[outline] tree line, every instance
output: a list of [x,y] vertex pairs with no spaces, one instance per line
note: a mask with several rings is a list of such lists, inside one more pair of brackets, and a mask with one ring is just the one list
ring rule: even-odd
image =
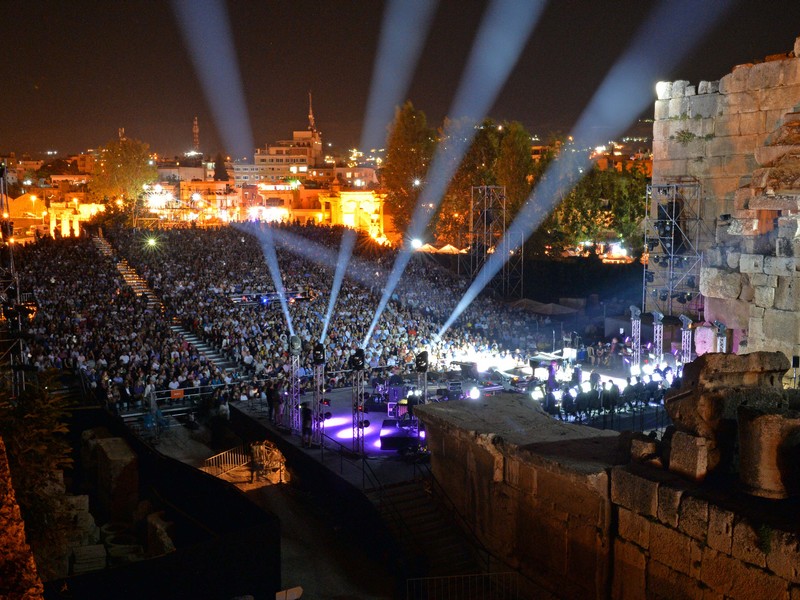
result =
[[[463,244],[468,230],[473,186],[504,186],[506,202],[506,224],[510,224],[528,199],[535,186],[547,175],[550,164],[555,160],[572,161],[562,172],[581,168],[573,153],[562,151],[570,144],[554,136],[545,146],[546,150],[539,161],[534,161],[531,154],[532,137],[519,122],[496,123],[488,118],[476,126],[448,118],[438,130],[429,125],[425,114],[409,101],[397,109],[388,138],[386,158],[381,170],[381,180],[397,229],[403,232],[407,229],[425,183],[426,176],[436,150],[449,143],[454,135],[463,135],[463,126],[475,126],[474,138],[449,185],[429,226],[428,236],[438,243]],[[526,252],[531,255],[556,255],[583,242],[590,243],[620,241],[635,252],[641,251],[642,242],[639,227],[645,212],[646,174],[638,169],[601,170],[595,163],[559,201],[547,214],[526,244]]]

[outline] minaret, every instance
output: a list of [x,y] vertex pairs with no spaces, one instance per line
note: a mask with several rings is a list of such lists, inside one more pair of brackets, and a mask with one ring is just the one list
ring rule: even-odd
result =
[[118,127],[118,136],[120,141],[125,141],[126,139],[125,135],[125,131],[124,127],[120,127],[119,129]]
[[312,96],[311,92],[308,93],[309,99],[309,112],[308,116],[309,120],[309,130],[315,131],[315,122],[313,113],[312,102]]
[[198,120],[197,116],[194,116],[192,131],[193,135],[193,150],[198,153],[200,148],[199,143],[199,127]]

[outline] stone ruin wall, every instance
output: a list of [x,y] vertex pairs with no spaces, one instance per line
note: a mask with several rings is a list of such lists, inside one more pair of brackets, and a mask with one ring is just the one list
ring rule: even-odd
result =
[[[432,450],[431,461],[434,474],[460,513],[467,518],[481,542],[497,556],[540,586],[563,598],[600,598],[609,584],[609,559],[612,505],[608,493],[609,475],[602,467],[582,474],[554,461],[532,459],[527,453],[519,454],[493,436],[484,436],[449,425],[444,421],[427,417],[425,421],[429,439],[436,439],[436,449]],[[495,567],[504,572],[508,567]]]
[[732,351],[780,350],[789,357],[800,355],[800,282],[798,272],[800,254],[798,218],[800,203],[800,37],[791,53],[767,57],[763,63],[739,65],[717,82],[701,82],[696,88],[685,81],[658,83],[655,110],[653,184],[692,180],[699,182],[703,200],[699,212],[709,234],[700,238],[700,249],[704,251],[699,290],[704,297],[706,321],[720,321],[732,332]]
[[757,166],[755,151],[780,124],[786,112],[793,112],[800,98],[800,39],[798,38],[792,53],[770,57],[763,63],[739,65],[718,81],[701,81],[696,87],[687,81],[660,82],[657,87],[658,98],[655,104],[653,136],[653,184],[669,183],[675,178],[697,178],[705,200],[704,216],[711,219],[734,210],[734,194]]
[[[575,460],[562,456],[546,456],[493,446],[489,439],[427,418],[428,438],[436,441],[431,458],[433,471],[461,514],[465,516],[486,548],[558,598],[608,598],[638,600],[642,598],[719,598],[750,600],[757,598],[800,599],[800,545],[797,531],[765,522],[763,516],[743,509],[742,503],[675,474],[635,463],[587,471],[569,466]],[[603,438],[598,443],[615,446],[616,438]]]

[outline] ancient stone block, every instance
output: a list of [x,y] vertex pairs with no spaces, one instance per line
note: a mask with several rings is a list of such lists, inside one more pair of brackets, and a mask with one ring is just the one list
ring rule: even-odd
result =
[[760,567],[766,567],[766,556],[763,550],[759,547],[760,543],[758,532],[754,529],[750,522],[746,520],[738,520],[734,526],[733,532],[732,555],[736,558]]
[[788,111],[800,101],[800,85],[789,85],[760,91],[759,94],[759,104],[763,110],[781,109]]
[[686,87],[685,94],[687,97],[694,96],[696,95],[696,90],[695,86],[691,85],[687,85]]
[[655,560],[650,560],[647,565],[648,598],[670,599],[677,598],[700,600],[703,596],[703,591],[696,580],[682,573],[675,571]]
[[783,216],[778,218],[778,236],[784,238],[796,238],[800,232],[800,220],[795,216]]
[[[703,255],[704,263],[705,264],[711,267],[721,267],[726,265],[722,262],[727,259],[727,255],[723,256],[722,248],[715,246],[706,250]],[[738,264],[738,258],[737,260],[737,266]]]
[[731,251],[727,253],[726,264],[727,267],[733,269],[737,269],[739,264],[741,253],[735,251]]
[[659,81],[656,85],[656,91],[658,100],[663,100],[668,99],[672,97],[672,82],[663,81]]
[[765,286],[775,288],[778,286],[778,277],[774,275],[768,275],[761,273],[751,274],[749,278],[751,285],[756,286]]
[[684,96],[678,97],[673,96],[672,98],[667,101],[669,104],[669,118],[674,119],[678,119],[687,115],[689,102]]
[[645,575],[646,559],[643,553],[638,547],[617,538],[614,543],[614,566],[612,590],[612,597],[622,600],[639,600],[645,597],[646,582]]
[[656,101],[655,106],[654,114],[654,118],[656,121],[666,119],[669,117],[669,101],[660,99]]
[[794,258],[788,257],[778,257],[769,256],[764,257],[763,268],[765,273],[769,275],[776,275],[780,277],[786,277],[795,275],[796,266],[796,262]]
[[730,554],[732,545],[734,516],[732,512],[720,508],[712,504],[709,507],[709,516],[706,542],[713,549]]
[[739,269],[742,273],[755,274],[763,272],[765,258],[763,255],[753,254],[740,254]]
[[713,94],[719,93],[720,89],[719,88],[720,84],[720,80],[716,80],[712,81],[708,81],[708,92],[706,93]]
[[689,84],[689,82],[684,80],[673,81],[671,91],[673,98],[684,97],[686,88]]
[[726,139],[732,136],[739,136],[739,129],[740,115],[736,113],[731,114],[727,113],[722,115],[718,115],[715,120],[714,131],[715,138],[724,138]]
[[775,87],[781,85],[783,79],[782,74],[783,69],[781,63],[773,61],[774,62],[765,62],[753,65],[748,74],[747,81],[747,89],[768,92],[773,92]]
[[781,499],[800,492],[800,482],[795,464],[800,453],[800,412],[790,411],[787,406],[777,406],[773,403],[759,404],[741,404],[738,408],[740,459],[740,478],[744,490],[751,494],[767,498]]
[[650,533],[649,554],[651,559],[657,560],[675,570],[688,575],[693,571],[693,559],[700,559],[700,546],[695,540],[677,531],[656,523],[652,523]]
[[797,334],[798,322],[798,315],[792,312],[773,309],[765,309],[764,322],[764,335],[777,341],[782,340],[786,344],[792,346],[800,341]]
[[679,508],[679,521],[678,530],[705,544],[708,530],[708,521],[709,507],[708,502],[697,497],[689,495],[684,495]]
[[657,455],[657,444],[655,440],[649,438],[644,439],[635,438],[631,440],[631,459],[638,462],[645,462],[653,459],[653,457]]
[[732,112],[745,113],[759,111],[759,95],[757,92],[743,91],[741,92],[731,93],[726,96],[727,104],[727,109]]
[[[709,469],[709,448],[708,439],[677,431],[672,438],[669,459],[669,470],[693,481],[702,481],[706,476]],[[716,463],[712,458],[712,463]]]
[[766,559],[768,568],[778,575],[791,582],[800,584],[800,547],[797,534],[767,528],[759,532],[761,536],[765,537],[764,543],[768,545]]
[[682,496],[684,495],[685,489],[676,485],[660,485],[658,491],[658,506],[657,517],[659,521],[672,527],[677,528],[679,519],[678,512]]
[[716,591],[724,594],[729,597],[743,600],[756,598],[763,599],[772,598],[777,599],[786,597],[788,586],[787,582],[756,567],[751,566],[707,547],[703,551],[700,580]]
[[775,288],[766,286],[759,286],[755,288],[754,302],[758,307],[770,308],[774,305],[775,293]]
[[650,527],[651,522],[640,515],[622,507],[617,507],[618,515],[618,519],[619,535],[624,539],[635,544],[641,548],[646,549],[649,547]]
[[138,465],[136,456],[124,440],[120,438],[97,439],[98,498],[101,504],[113,520],[125,520],[129,519],[138,502]]
[[762,331],[763,329],[763,317],[765,313],[765,308],[754,305],[750,305],[750,315],[751,319],[758,319],[760,323]]
[[631,472],[628,467],[618,466],[612,468],[611,494],[612,502],[629,509],[640,514],[656,518],[658,503],[658,483]]
[[708,267],[702,267],[700,277],[700,293],[708,297],[732,299],[738,298],[741,290],[742,282],[741,274],[736,272],[730,272],[725,270]]
[[695,119],[699,117],[706,119],[717,116],[718,105],[717,101],[719,97],[715,95],[704,95],[691,98],[688,109],[689,117]]
[[766,126],[766,114],[763,112],[746,112],[741,114],[740,123],[740,133],[743,135],[759,134],[767,131]]

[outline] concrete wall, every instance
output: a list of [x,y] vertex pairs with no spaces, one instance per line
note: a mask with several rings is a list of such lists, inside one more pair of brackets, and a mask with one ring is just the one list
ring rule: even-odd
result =
[[719,81],[702,81],[696,86],[686,81],[660,82],[657,87],[658,98],[655,104],[653,138],[653,184],[671,183],[677,178],[697,178],[704,198],[704,217],[712,222],[718,215],[733,212],[735,191],[747,180],[757,165],[755,153],[779,124],[784,115],[797,109],[800,101],[800,38],[797,39],[793,52],[768,58],[765,63],[738,65]]

